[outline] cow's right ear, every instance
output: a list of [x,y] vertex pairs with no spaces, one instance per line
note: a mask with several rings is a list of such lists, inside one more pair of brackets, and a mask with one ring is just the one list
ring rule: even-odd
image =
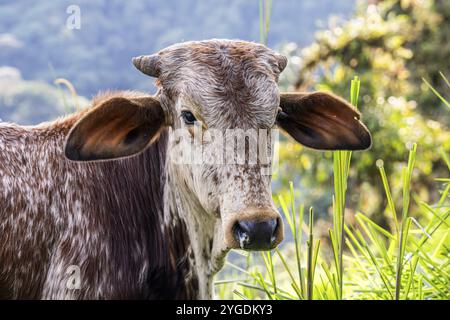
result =
[[65,146],[65,155],[68,159],[76,161],[85,161],[106,160],[120,158],[130,156],[140,152],[157,139],[159,134],[165,125],[165,115],[159,101],[153,97],[126,98],[124,97],[114,97],[105,101],[98,106],[94,108],[81,118],[73,127],[68,135]]

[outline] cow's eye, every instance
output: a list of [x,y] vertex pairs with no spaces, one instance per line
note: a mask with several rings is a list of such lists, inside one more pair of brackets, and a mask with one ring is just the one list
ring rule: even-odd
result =
[[182,117],[185,124],[189,125],[193,125],[197,120],[193,114],[189,111],[182,111],[181,113],[181,117]]

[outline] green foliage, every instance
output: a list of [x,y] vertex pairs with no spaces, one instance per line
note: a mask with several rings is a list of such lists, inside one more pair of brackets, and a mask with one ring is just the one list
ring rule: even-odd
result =
[[366,99],[393,96],[403,96],[408,100],[416,101],[421,111],[429,116],[433,115],[436,120],[441,114],[450,119],[440,107],[439,99],[423,85],[422,78],[426,78],[438,91],[445,92],[446,85],[439,76],[439,71],[448,72],[448,62],[450,58],[450,45],[446,39],[450,30],[450,3],[445,0],[428,0],[420,1],[398,0],[381,1],[378,5],[363,6],[353,19],[328,31],[319,32],[316,36],[316,42],[302,52],[302,69],[297,80],[297,87],[309,86],[317,69],[324,70],[324,75],[320,80],[323,86],[342,92],[354,71],[362,75],[362,94]]

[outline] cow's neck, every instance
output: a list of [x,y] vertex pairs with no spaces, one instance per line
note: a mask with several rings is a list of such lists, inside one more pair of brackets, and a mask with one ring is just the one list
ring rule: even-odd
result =
[[[189,263],[191,273],[185,275],[187,284],[197,280],[198,290],[195,295],[189,298],[210,299],[213,297],[213,277],[222,266],[226,252],[216,248],[224,241],[220,239],[221,233],[219,220],[215,217],[208,215],[198,201],[195,195],[187,188],[185,184],[180,183],[176,166],[167,161],[167,180],[165,188],[164,197],[165,208],[164,213],[164,220],[165,230],[172,232],[171,230],[177,230],[181,232],[186,232],[186,236],[177,238],[184,241],[183,246],[185,250],[175,250],[176,259],[179,261],[186,259]],[[183,224],[185,228],[175,227]]]

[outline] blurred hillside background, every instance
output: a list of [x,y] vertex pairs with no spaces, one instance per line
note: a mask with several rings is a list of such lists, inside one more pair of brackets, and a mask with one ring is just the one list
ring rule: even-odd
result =
[[[189,1],[181,0],[119,1],[115,0],[81,1],[42,1],[23,0],[19,1],[0,1],[0,67],[12,67],[20,71],[20,78],[27,81],[37,81],[52,85],[54,80],[61,77],[69,80],[80,95],[90,98],[100,90],[115,89],[127,89],[152,90],[153,80],[139,73],[131,64],[131,58],[136,55],[152,53],[177,42],[215,38],[226,38],[259,41],[259,1],[244,0],[211,1],[207,0]],[[349,17],[354,8],[354,1],[312,0],[301,1],[291,0],[280,0],[273,6],[272,25],[268,45],[276,48],[285,43],[293,42],[302,47],[312,43],[319,20],[324,26],[331,15],[337,15],[343,19]],[[80,9],[80,29],[70,29],[65,24],[70,15],[66,11],[70,5],[77,5]],[[33,117],[24,113],[22,118],[5,112],[2,105],[0,116],[4,120],[12,120],[24,123],[35,123],[43,120],[43,116]],[[34,107],[28,106],[30,113],[39,112],[35,108],[55,109],[52,105],[42,105],[42,98]],[[2,78],[7,73],[14,73],[10,76],[17,80],[19,74],[12,69],[2,70]],[[32,87],[39,84],[33,82]],[[56,113],[62,110],[57,108]]]
[[[384,212],[387,205],[375,161],[383,158],[387,172],[394,176],[392,188],[395,198],[401,191],[400,167],[405,161],[406,145],[417,141],[418,151],[413,190],[424,201],[437,201],[439,185],[433,179],[447,174],[438,150],[450,150],[450,112],[443,102],[433,94],[422,78],[448,98],[449,89],[439,71],[448,78],[450,74],[450,0],[388,0],[384,1],[324,0],[273,0],[268,45],[289,57],[289,63],[280,80],[281,90],[329,90],[349,99],[349,82],[357,74],[361,80],[359,108],[373,135],[373,148],[367,152],[354,152],[350,174],[347,217],[352,224],[352,212],[358,209],[388,229],[391,222]],[[133,56],[151,53],[177,42],[210,38],[237,38],[259,42],[259,0],[197,1],[174,0],[128,1],[39,1],[23,0],[19,1],[0,1],[0,119],[25,124],[35,124],[75,110],[75,105],[85,105],[99,90],[122,89],[154,91],[153,80],[136,71],[130,61]],[[288,181],[295,181],[296,199],[308,206],[314,206],[320,230],[328,231],[332,201],[332,153],[311,151],[285,139],[280,150],[281,167],[274,181],[274,193],[286,193]],[[74,4],[80,7],[80,29],[69,29],[66,24],[68,17],[67,8]],[[76,100],[63,84],[54,84],[57,78],[64,78],[72,83],[79,96]]]

